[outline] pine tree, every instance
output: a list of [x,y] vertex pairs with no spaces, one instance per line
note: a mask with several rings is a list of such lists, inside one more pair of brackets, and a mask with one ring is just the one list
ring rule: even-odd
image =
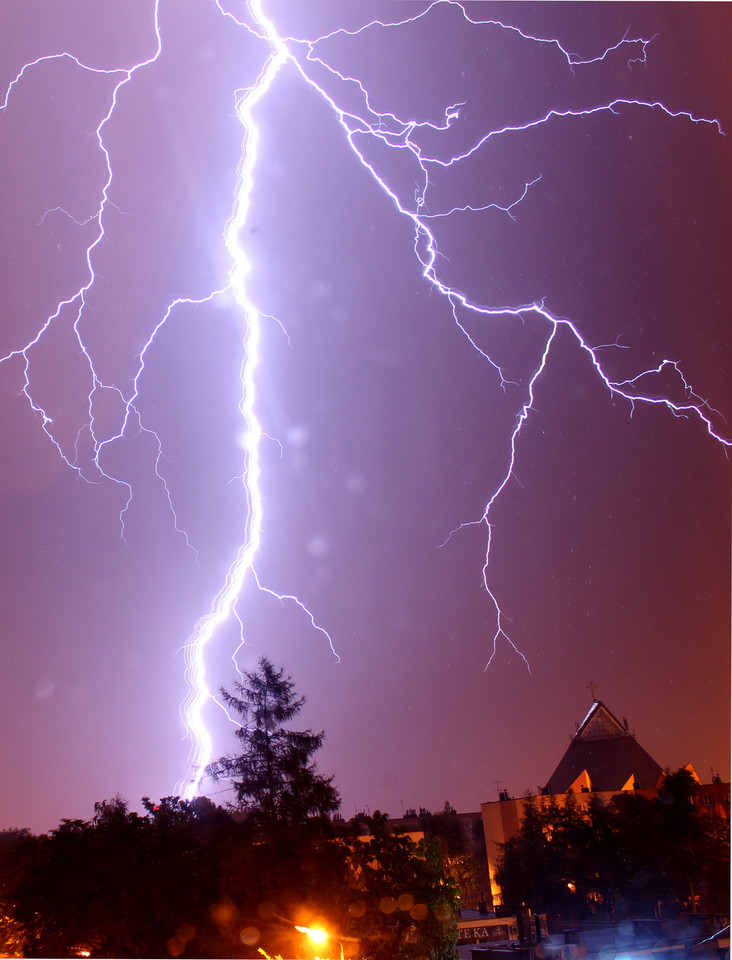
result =
[[256,671],[245,672],[242,680],[235,680],[233,694],[222,688],[221,695],[227,706],[241,718],[242,724],[235,734],[240,744],[239,754],[221,757],[208,766],[207,772],[214,780],[227,779],[235,789],[237,805],[263,820],[296,823],[313,816],[325,816],[337,810],[340,799],[331,777],[321,776],[311,757],[322,745],[324,734],[308,730],[299,732],[286,729],[282,726],[299,713],[305,702],[305,697],[297,697],[293,680],[282,668],[277,669],[267,657],[261,657]]

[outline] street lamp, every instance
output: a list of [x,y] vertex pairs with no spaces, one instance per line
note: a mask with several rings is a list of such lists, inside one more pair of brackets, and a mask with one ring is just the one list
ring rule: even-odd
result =
[[340,960],[345,960],[343,941],[329,934],[324,930],[317,928],[312,928],[296,925],[295,929],[305,934],[316,944],[323,944],[328,940],[332,940],[340,946]]

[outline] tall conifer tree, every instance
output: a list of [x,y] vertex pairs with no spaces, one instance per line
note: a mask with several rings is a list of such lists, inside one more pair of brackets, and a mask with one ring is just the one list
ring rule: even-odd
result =
[[233,755],[221,757],[208,766],[207,771],[215,780],[228,779],[234,787],[238,805],[265,820],[301,822],[311,816],[326,816],[338,809],[340,798],[331,778],[321,775],[312,759],[313,755],[322,745],[324,732],[315,733],[311,730],[293,731],[284,727],[303,707],[306,698],[297,696],[292,678],[284,673],[284,667],[276,668],[266,656],[259,659],[258,670],[243,673],[243,680],[234,681],[234,695],[222,687],[221,694],[224,701],[241,719],[242,726],[235,733],[241,750]]

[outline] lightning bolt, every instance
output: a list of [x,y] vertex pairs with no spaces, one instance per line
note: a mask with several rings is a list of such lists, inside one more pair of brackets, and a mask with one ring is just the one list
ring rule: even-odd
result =
[[[32,70],[65,60],[86,73],[107,76],[112,84],[108,106],[94,133],[106,173],[96,211],[80,224],[92,225],[93,237],[85,252],[85,278],[39,326],[34,336],[0,357],[0,365],[18,359],[24,367],[22,393],[61,459],[86,482],[110,481],[122,488],[121,531],[134,499],[132,484],[106,467],[107,453],[136,429],[153,440],[155,474],[164,489],[175,527],[191,548],[187,535],[179,525],[162,467],[163,449],[159,436],[145,422],[137,402],[149,350],[177,307],[199,305],[232,295],[239,308],[242,324],[239,412],[243,426],[242,483],[247,507],[239,548],[217,594],[183,646],[188,695],[180,710],[191,744],[190,775],[182,791],[189,797],[197,794],[214,746],[203,715],[207,705],[216,699],[207,682],[207,650],[220,626],[233,618],[242,624],[237,605],[248,577],[260,590],[299,607],[315,631],[322,632],[337,658],[332,639],[306,606],[294,595],[277,593],[261,583],[254,568],[262,538],[261,448],[264,437],[256,406],[257,371],[260,364],[262,323],[267,318],[252,300],[247,283],[251,270],[243,237],[250,218],[259,154],[258,114],[275,95],[282,72],[294,73],[329,110],[356,162],[390,202],[395,215],[410,224],[417,267],[426,284],[444,301],[447,318],[494,372],[502,389],[517,388],[523,394],[508,441],[505,470],[481,509],[449,534],[448,539],[468,526],[484,526],[487,536],[481,579],[496,619],[486,669],[503,640],[530,666],[505,629],[506,618],[489,581],[493,507],[514,474],[522,432],[533,410],[536,386],[551,365],[552,352],[561,334],[573,341],[610,396],[625,402],[631,415],[637,405],[660,406],[673,416],[694,418],[716,443],[727,449],[732,441],[715,427],[715,410],[691,388],[678,362],[668,358],[628,379],[615,380],[602,361],[603,346],[588,342],[576,322],[551,310],[543,301],[492,305],[480,302],[447,282],[440,270],[440,254],[434,224],[460,213],[476,214],[494,207],[512,219],[531,190],[540,189],[541,171],[505,206],[474,201],[442,210],[430,208],[439,177],[459,176],[464,163],[492,142],[566,119],[578,123],[598,114],[616,118],[631,110],[666,116],[668,121],[715,127],[722,134],[719,121],[670,108],[662,102],[620,98],[578,109],[551,109],[524,122],[483,131],[467,146],[451,151],[449,145],[460,124],[462,103],[446,103],[440,119],[403,117],[378,105],[364,83],[328,62],[323,51],[327,41],[352,39],[369,31],[406,29],[446,7],[475,30],[493,29],[513,33],[525,43],[546,46],[564,59],[570,72],[597,64],[621,50],[627,53],[627,63],[645,63],[651,38],[625,36],[595,56],[583,59],[565,48],[557,39],[530,35],[509,24],[475,17],[475,7],[452,0],[435,0],[410,16],[392,20],[374,19],[353,30],[340,29],[311,38],[282,36],[259,0],[249,0],[238,16],[221,0],[209,0],[218,13],[261,44],[263,65],[253,85],[235,92],[234,103],[243,134],[232,212],[223,233],[231,265],[228,281],[199,299],[182,296],[172,300],[153,328],[137,357],[136,369],[128,386],[120,386],[99,374],[83,331],[89,311],[89,295],[96,282],[95,262],[112,206],[114,170],[106,133],[124,90],[161,56],[160,0],[152,5],[151,27],[154,38],[150,55],[129,67],[99,68],[63,51],[26,63],[8,86],[0,111],[8,111],[16,88]],[[56,431],[53,416],[37,398],[32,375],[32,353],[53,326],[69,318],[90,379],[85,418],[71,447]],[[499,363],[479,343],[471,328],[500,319],[533,324],[542,332],[538,361],[525,375],[523,386],[508,379]],[[412,164],[414,189],[404,196],[376,158],[395,154]],[[121,410],[115,430],[101,428],[97,410],[111,397]],[[427,148],[439,138],[443,152]]]

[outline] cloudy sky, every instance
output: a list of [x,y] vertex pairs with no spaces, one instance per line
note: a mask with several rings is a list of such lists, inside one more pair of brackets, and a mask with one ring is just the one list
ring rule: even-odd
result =
[[[516,794],[545,783],[591,702],[589,683],[661,764],[729,775],[729,538],[731,141],[732,115],[729,6],[698,4],[469,4],[409,2],[265,3],[270,28],[241,2],[27,0],[0,11],[0,144],[2,224],[0,358],[0,516],[2,549],[0,683],[0,827],[54,828],[62,817],[90,817],[94,802],[119,792],[132,802],[182,791],[193,775],[180,705],[188,695],[185,648],[225,583],[263,499],[255,569],[244,568],[233,614],[212,633],[201,655],[212,691],[267,655],[286,668],[308,700],[301,723],[327,732],[319,763],[341,788],[344,812],[417,806],[474,810],[500,787]],[[233,748],[232,726],[211,701],[201,710],[217,756]],[[248,202],[234,262],[223,238],[238,196]],[[258,314],[246,313],[229,287],[233,278]],[[275,43],[284,60],[277,74],[265,73]],[[203,782],[201,789],[223,801],[222,786]],[[256,369],[250,336],[259,333]]]

